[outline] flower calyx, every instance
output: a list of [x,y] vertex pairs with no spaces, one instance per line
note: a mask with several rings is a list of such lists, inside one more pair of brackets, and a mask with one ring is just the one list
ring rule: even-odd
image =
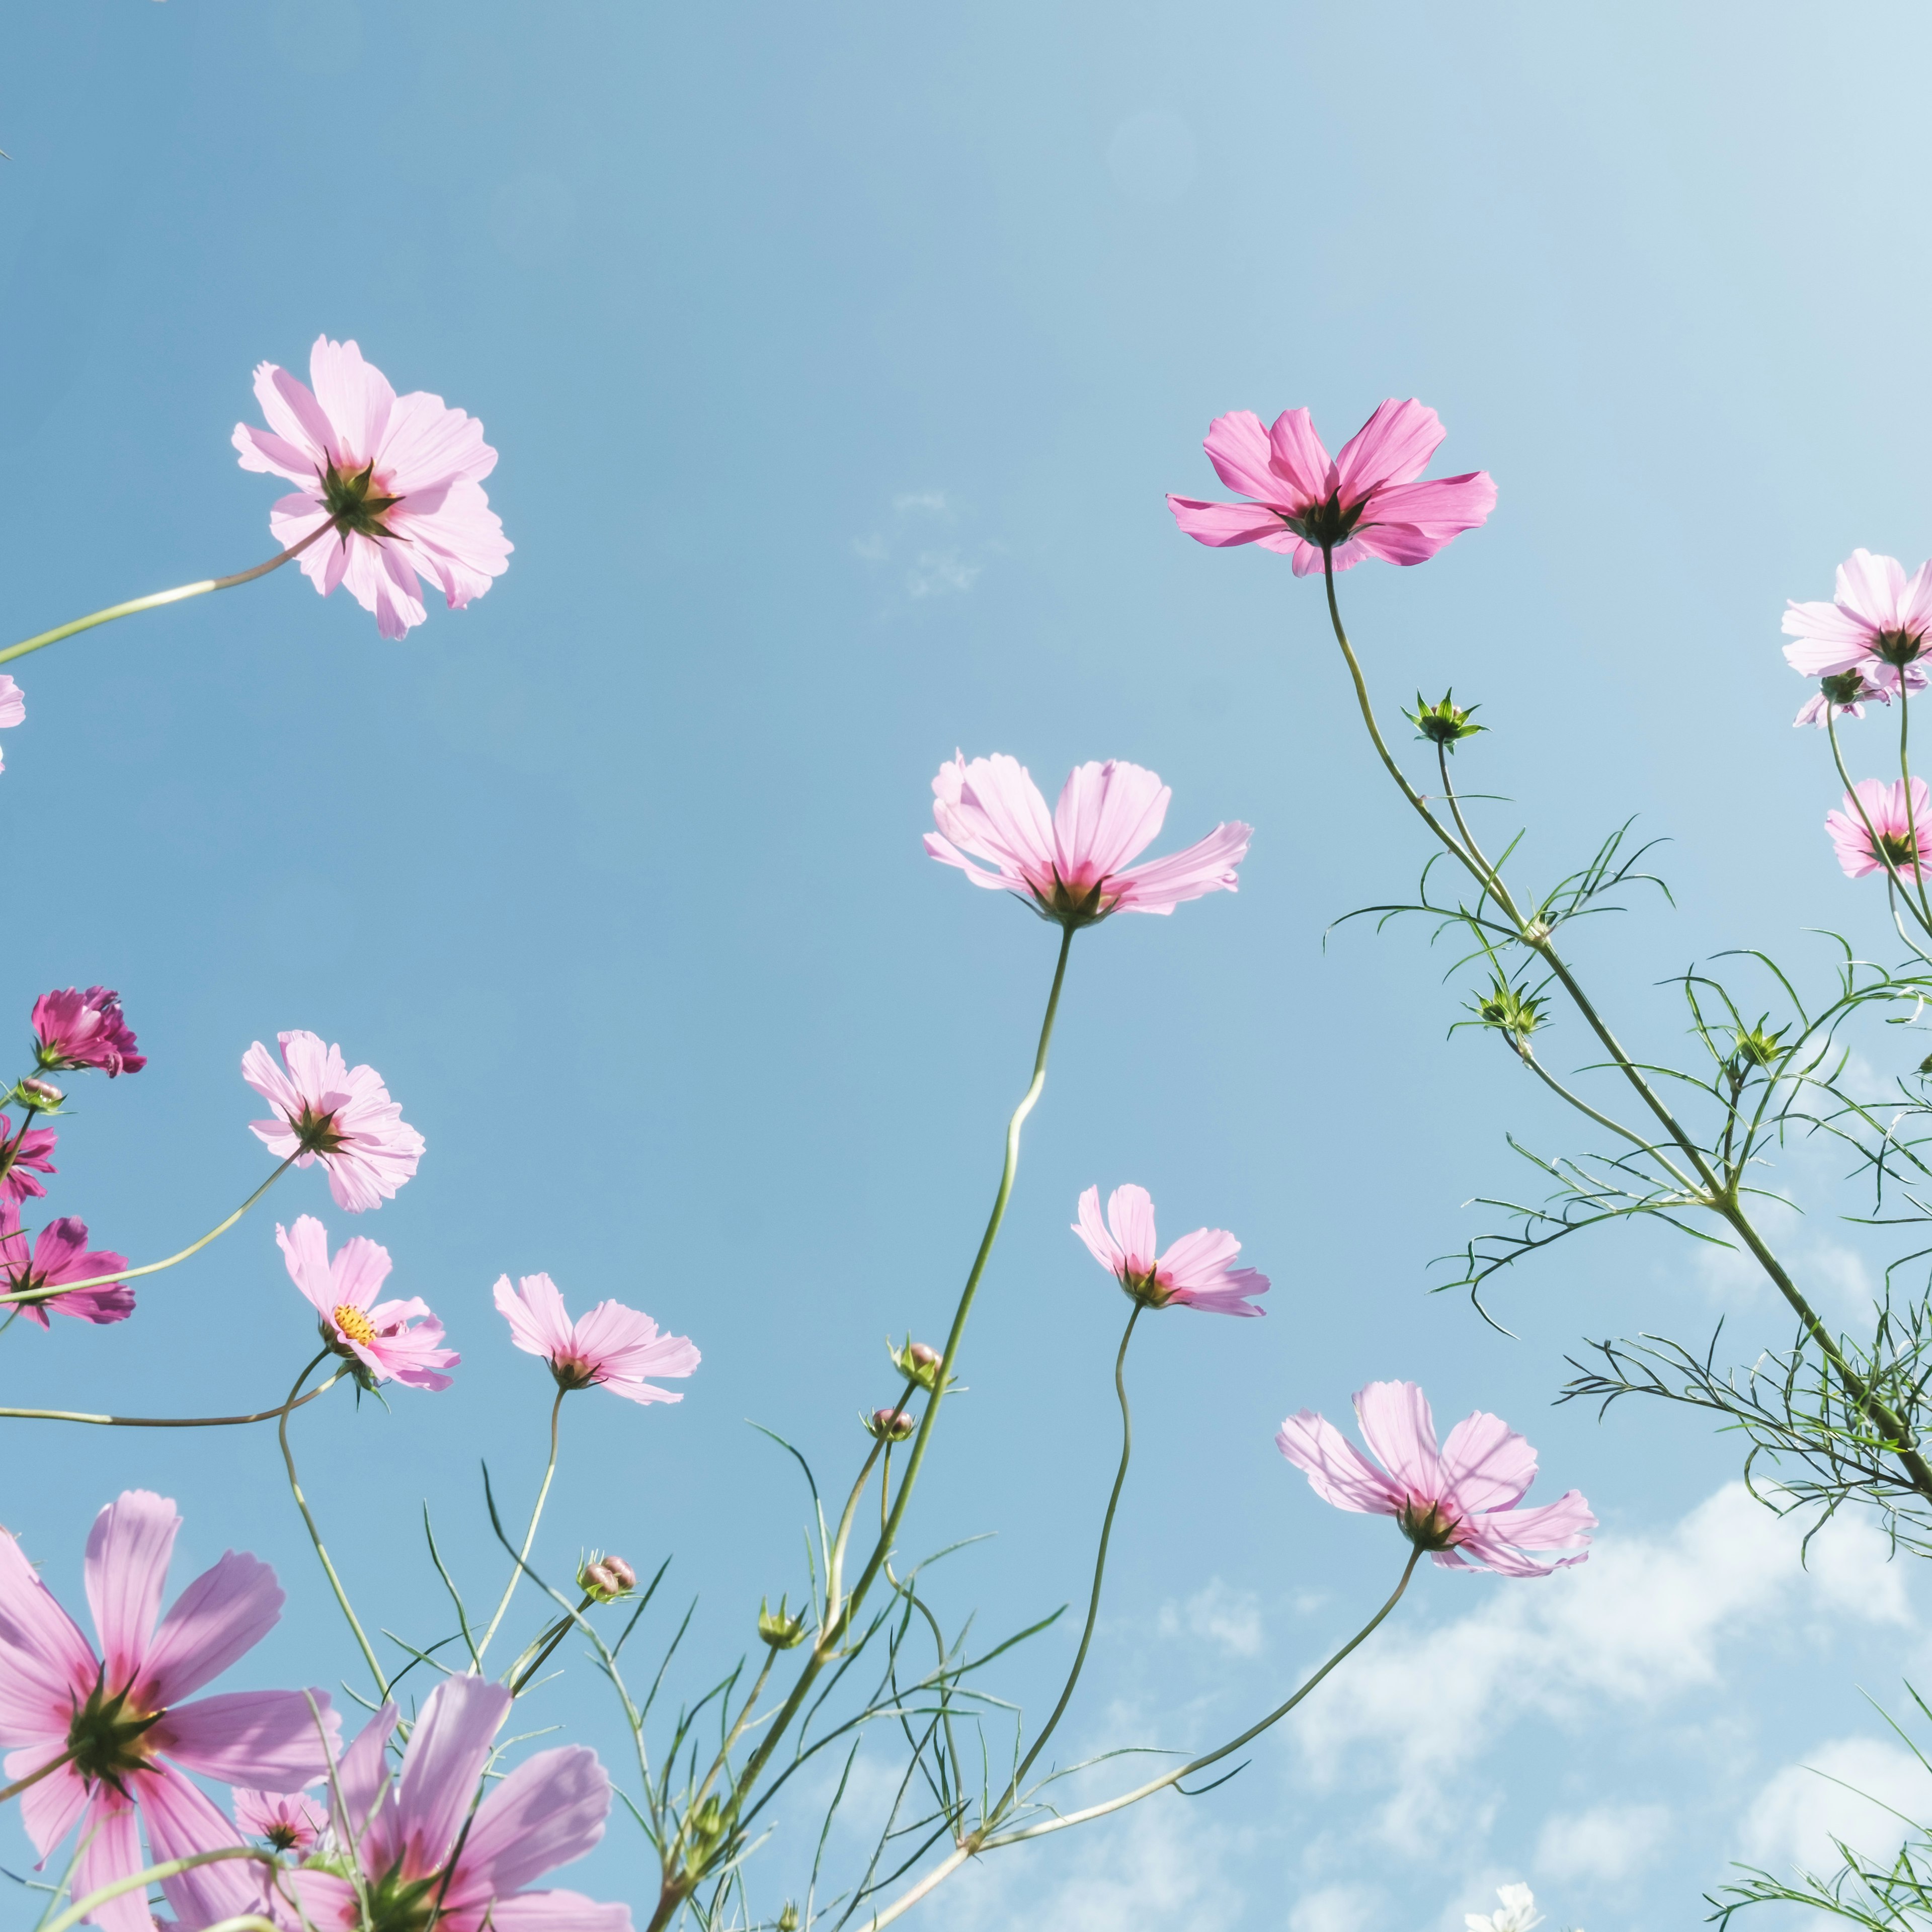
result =
[[1114,900],[1106,893],[1105,877],[1084,886],[1064,881],[1055,871],[1050,891],[1033,887],[1033,908],[1041,919],[1076,930],[1100,922],[1113,910]]
[[1528,1040],[1544,1022],[1547,1002],[1540,992],[1514,985],[1498,973],[1488,993],[1471,1004],[1478,1024],[1501,1034],[1512,1049],[1521,1055],[1527,1052]]
[[1900,628],[1879,631],[1870,640],[1872,652],[1882,662],[1900,668],[1918,658],[1927,650],[1927,636],[1924,632]]
[[726,1803],[715,1796],[708,1796],[683,1821],[684,1863],[686,1877],[694,1879],[728,1855],[733,1848],[737,1836],[732,1815]]
[[324,506],[339,535],[358,535],[381,541],[392,534],[382,517],[402,500],[398,496],[384,495],[373,488],[373,460],[358,470],[344,472],[330,460],[321,479]]
[[1172,1282],[1162,1282],[1156,1270],[1150,1269],[1143,1274],[1129,1270],[1119,1274],[1116,1277],[1123,1292],[1131,1299],[1145,1307],[1155,1310],[1165,1307],[1172,1299],[1174,1291]]
[[606,1604],[616,1601],[629,1595],[636,1588],[637,1578],[633,1568],[620,1556],[601,1554],[593,1550],[578,1571],[578,1586],[596,1602]]
[[1417,727],[1418,736],[1451,753],[1459,742],[1489,728],[1469,722],[1477,706],[1457,707],[1453,702],[1453,692],[1448,692],[1436,705],[1428,705],[1418,692],[1415,710],[1406,714]]
[[1820,692],[1828,704],[1838,710],[1880,698],[1879,691],[1868,682],[1861,670],[1854,670],[1826,676],[1820,680]]
[[[918,1387],[931,1394],[939,1386],[943,1359],[939,1352],[925,1343],[912,1342],[909,1334],[904,1345],[896,1347],[887,1337],[886,1346],[889,1358],[899,1372]],[[944,1384],[950,1390],[953,1385],[956,1378],[946,1376]]]
[[320,1112],[305,1101],[299,1115],[286,1117],[298,1144],[298,1152],[301,1154],[330,1154],[338,1151],[346,1143],[346,1137],[338,1131],[336,1109]]
[[775,1932],[798,1932],[801,1923],[800,1914],[795,1904],[788,1900],[784,1903],[776,1920]]
[[1766,1030],[1762,1022],[1755,1028],[1738,1029],[1730,1066],[1733,1078],[1742,1080],[1751,1069],[1767,1070],[1775,1066],[1786,1051],[1783,1043],[1784,1028],[1775,1033]]
[[106,1692],[104,1666],[86,1703],[75,1710],[69,1724],[68,1744],[74,1770],[90,1786],[102,1782],[125,1798],[128,1795],[122,1780],[128,1774],[152,1768],[151,1756],[138,1742],[164,1714],[160,1712],[146,1713],[128,1708],[129,1685],[110,1695]]
[[1311,545],[1326,551],[1340,547],[1352,534],[1367,505],[1366,498],[1346,506],[1342,504],[1338,489],[1324,500],[1294,512],[1276,512],[1286,526]]
[[40,1113],[56,1113],[60,1109],[66,1097],[64,1090],[51,1083],[33,1076],[20,1079],[14,1090],[18,1104],[30,1106]]
[[786,1597],[783,1594],[776,1612],[772,1611],[762,1596],[757,1631],[761,1641],[774,1651],[789,1650],[796,1646],[807,1634],[807,1612],[803,1610],[794,1615],[788,1615]]
[[892,1443],[904,1441],[912,1435],[917,1419],[901,1407],[882,1407],[861,1417],[862,1425],[875,1440]]
[[1439,1503],[1412,1498],[1397,1514],[1397,1522],[1402,1532],[1419,1549],[1432,1552],[1445,1551],[1454,1546],[1461,1524],[1446,1514]]

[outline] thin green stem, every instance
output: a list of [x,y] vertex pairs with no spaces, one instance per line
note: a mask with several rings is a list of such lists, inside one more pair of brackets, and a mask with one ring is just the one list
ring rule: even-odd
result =
[[319,1529],[302,1491],[289,1442],[288,1413],[308,1375],[328,1358],[330,1351],[325,1348],[304,1368],[292,1388],[278,1426],[278,1438],[291,1491],[333,1592],[370,1670],[377,1688],[379,1701],[386,1701],[389,1692],[388,1683],[320,1536]]
[[[872,1472],[883,1453],[889,1451],[889,1439],[881,1434],[874,1438],[843,1510],[827,1564],[824,1626],[817,1640],[822,1645],[835,1644],[843,1629],[842,1604],[843,1568],[851,1528]],[[898,1408],[902,1409],[905,1396],[902,1395]],[[908,1393],[914,1384],[908,1381]]]
[[17,1304],[41,1304],[68,1293],[140,1278],[170,1268],[194,1256],[236,1225],[289,1169],[300,1153],[286,1158],[260,1186],[227,1218],[192,1245],[163,1260],[108,1275],[62,1282],[38,1289],[0,1294],[0,1306]]
[[508,1688],[513,1697],[521,1694],[584,1612],[598,1600],[587,1592],[580,1600],[574,1615],[560,1618],[554,1630],[542,1641],[542,1647],[530,1662],[519,1670],[514,1666]]
[[1903,893],[1906,910],[1929,932],[1932,928],[1912,902],[1911,893],[1873,822],[1867,807],[1848,774],[1835,729],[1836,709],[1827,704],[1826,728],[1834,764],[1844,787],[1846,800],[1853,808],[1865,830],[1870,854],[1880,862],[1887,873],[1894,922],[1903,941],[1922,961],[1932,964],[1932,958],[1904,932],[1898,911],[1899,896]]
[[1541,1064],[1527,1041],[1516,1048],[1522,1063],[1568,1105],[1605,1128],[1628,1141],[1655,1160],[1682,1189],[1694,1197],[1702,1193],[1697,1184],[1684,1174],[1659,1150],[1655,1144],[1594,1108],[1558,1081]]
[[995,1808],[994,1817],[1001,1815],[1018,1793],[1028,1771],[1040,1754],[1070,1704],[1088,1652],[1100,1604],[1111,1533],[1128,1472],[1132,1449],[1131,1412],[1124,1379],[1124,1363],[1130,1340],[1144,1304],[1135,1300],[1117,1354],[1114,1379],[1122,1420],[1122,1447],[1119,1464],[1102,1523],[1086,1618],[1076,1654],[1055,1707],[1012,1777],[1006,1794]]
[[[239,1858],[251,1860],[273,1869],[279,1869],[277,1859],[271,1854],[249,1847],[232,1846],[201,1852],[158,1863],[116,1880],[86,1895],[46,1925],[44,1932],[68,1932],[91,1917],[101,1906],[131,1892],[145,1893],[147,1886],[207,1864]],[[274,1930],[266,1920],[244,1918],[238,1923],[251,1928],[268,1924],[268,1932]]]
[[1923,857],[1916,824],[1909,757],[1910,692],[1901,668],[1898,695],[1900,722],[1899,759],[1910,852],[1912,856],[1912,876],[1916,887],[1921,921],[1932,931],[1932,902],[1928,902],[1924,878]]
[[340,1370],[326,1382],[296,1399],[266,1411],[226,1416],[195,1418],[124,1417],[104,1414],[16,1408],[0,1408],[0,1419],[39,1419],[92,1425],[146,1428],[180,1428],[244,1425],[286,1417],[287,1414],[316,1400],[334,1386],[349,1372]]
[[517,1562],[512,1570],[501,1600],[476,1651],[476,1669],[479,1675],[482,1660],[506,1612],[519,1580],[522,1578],[554,1478],[558,1457],[559,1424],[562,1403],[567,1390],[560,1384],[550,1417],[549,1456],[546,1469]]
[[127,616],[244,584],[269,574],[299,556],[334,526],[326,521],[300,542],[256,566],[230,576],[193,582],[111,606],[34,636],[0,652],[0,664],[40,650],[86,630]]
[[74,1748],[70,1749],[30,1774],[0,1789],[0,1804],[14,1798],[69,1762],[74,1756]]

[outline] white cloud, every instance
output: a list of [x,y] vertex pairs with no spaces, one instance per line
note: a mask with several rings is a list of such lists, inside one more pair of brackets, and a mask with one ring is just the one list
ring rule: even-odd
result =
[[949,500],[945,492],[937,489],[898,494],[892,500],[893,509],[902,514],[916,512],[943,516],[949,513]]
[[921,551],[904,580],[908,595],[916,598],[964,592],[970,589],[982,571],[980,566],[964,562],[956,550]]
[[1289,1932],[1366,1932],[1376,1922],[1381,1895],[1367,1887],[1354,1884],[1340,1884],[1323,1888],[1304,1897],[1292,1910],[1288,1921]]
[[983,556],[998,549],[997,544],[980,543],[963,549],[956,545],[935,546],[933,539],[940,533],[932,526],[956,525],[960,520],[950,496],[942,489],[928,488],[898,493],[892,498],[892,526],[852,540],[853,554],[866,564],[879,567],[898,560],[904,564],[899,580],[905,596],[914,602],[968,592],[982,572],[983,563],[972,560],[974,550]]
[[1587,1880],[1612,1884],[1636,1875],[1668,1835],[1671,1815],[1666,1806],[1654,1804],[1608,1804],[1579,1813],[1553,1816],[1545,1822],[1538,1840],[1534,1860],[1538,1870],[1559,1880]]
[[1800,1564],[1798,1536],[1730,1483],[1661,1537],[1600,1535],[1590,1563],[1539,1582],[1431,1576],[1436,1585],[1488,1591],[1471,1612],[1422,1634],[1384,1635],[1349,1662],[1345,1688],[1310,1699],[1296,1732],[1316,1781],[1332,1783],[1359,1756],[1364,1781],[1385,1778],[1393,1787],[1376,1824],[1388,1842],[1415,1845],[1454,1820],[1466,1822],[1486,1804],[1486,1794],[1463,1772],[1512,1725],[1534,1718],[1568,1726],[1601,1720],[1604,1706],[1656,1708],[1690,1688],[1719,1682],[1719,1642],[1749,1628],[1774,1629],[1813,1619],[1898,1624],[1910,1622],[1903,1570],[1884,1563],[1884,1540],[1870,1524],[1847,1518],[1831,1526],[1813,1544],[1808,1570]]
[[1245,1658],[1258,1655],[1264,1646],[1259,1601],[1254,1592],[1231,1588],[1217,1575],[1182,1604],[1165,1603],[1158,1614],[1157,1630],[1162,1638],[1172,1640],[1184,1634],[1214,1646],[1229,1656]]
[[1743,1862],[1786,1878],[1798,1869],[1828,1873],[1840,1864],[1832,1840],[1842,1839],[1870,1858],[1888,1858],[1901,1842],[1906,1828],[1894,1812],[1923,1818],[1932,1808],[1932,1779],[1910,1753],[1897,1743],[1877,1738],[1846,1738],[1826,1742],[1808,1754],[1802,1763],[1784,1766],[1762,1790],[1744,1820],[1740,1856]]

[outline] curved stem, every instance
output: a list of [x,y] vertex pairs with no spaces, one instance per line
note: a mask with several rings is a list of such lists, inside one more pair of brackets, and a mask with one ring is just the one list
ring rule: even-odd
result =
[[[248,1414],[202,1418],[164,1418],[131,1417],[46,1409],[0,1408],[0,1419],[40,1419],[92,1425],[148,1428],[180,1428],[246,1425],[286,1416],[293,1410],[310,1403],[334,1387],[348,1372],[345,1368],[313,1390],[274,1408]],[[316,1365],[311,1362],[304,1376]]]
[[1436,746],[1444,798],[1450,806],[1456,827],[1466,846],[1485,872],[1493,873],[1494,868],[1478,844],[1466,823],[1451,780],[1447,761],[1449,748],[1446,743],[1438,742]]
[[1086,1620],[1073,1663],[1054,1710],[1012,1776],[1006,1794],[995,1810],[996,1817],[1012,1801],[1066,1709],[1083,1669],[1097,1618],[1112,1530],[1127,1474],[1132,1450],[1131,1413],[1124,1380],[1124,1361],[1135,1328],[1144,1304],[1135,1300],[1117,1354],[1114,1378],[1122,1419],[1122,1448],[1119,1465],[1102,1524]]
[[259,565],[229,576],[190,583],[111,606],[34,636],[0,651],[0,664],[28,654],[88,629],[118,619],[206,593],[233,587],[264,576],[297,557],[334,526],[326,521],[301,542]]
[[1626,1139],[1658,1162],[1680,1186],[1694,1196],[1700,1194],[1697,1186],[1658,1150],[1656,1144],[1594,1108],[1562,1084],[1543,1065],[1527,1042],[1516,1049],[1524,1064],[1569,1106],[1601,1126]]
[[[1860,797],[1846,770],[1835,728],[1835,710],[1828,706],[1826,720],[1828,736],[1837,770],[1845,789],[1846,800],[1855,810],[1866,832],[1870,854],[1880,862],[1888,875],[1894,924],[1907,946],[1922,959],[1932,964],[1932,959],[1906,934],[1898,916],[1898,897],[1903,893],[1906,910],[1927,932],[1932,932],[1932,926],[1912,904],[1910,891],[1873,822],[1863,799]],[[1906,786],[1910,806],[1910,785]]]
[[288,1438],[288,1414],[307,1376],[328,1357],[330,1351],[325,1348],[305,1366],[292,1388],[278,1426],[278,1438],[291,1491],[332,1588],[368,1664],[377,1687],[379,1702],[387,1700],[388,1684],[320,1537],[319,1529],[302,1490]]
[[[874,1438],[843,1510],[827,1564],[824,1624],[818,1639],[820,1644],[835,1643],[843,1629],[842,1604],[844,1562],[856,1513],[873,1469],[884,1453],[890,1454],[890,1438],[882,1436]],[[902,1413],[906,1395],[903,1394],[897,1409]],[[884,1521],[882,1489],[882,1535]],[[908,1380],[907,1394],[914,1384]]]
[[190,1246],[163,1260],[107,1275],[52,1285],[44,1288],[0,1294],[0,1306],[22,1303],[41,1304],[68,1293],[136,1279],[169,1268],[195,1255],[236,1224],[299,1157],[299,1154],[286,1157],[258,1188],[222,1222]]
[[476,1651],[476,1667],[478,1675],[482,1658],[506,1612],[519,1580],[523,1576],[555,1472],[558,1454],[559,1423],[562,1402],[567,1391],[560,1384],[554,1403],[550,1427],[549,1460],[518,1560],[512,1569],[501,1600]]
[[68,1750],[32,1773],[0,1789],[0,1804],[15,1798],[68,1762],[75,1754],[71,1746]]

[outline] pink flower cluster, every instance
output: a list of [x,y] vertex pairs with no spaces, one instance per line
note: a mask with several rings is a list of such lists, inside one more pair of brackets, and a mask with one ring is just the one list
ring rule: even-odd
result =
[[44,994],[35,1003],[32,1017],[38,1064],[45,1071],[91,1068],[106,1072],[110,1078],[146,1067],[146,1057],[137,1052],[135,1035],[127,1025],[118,993],[99,986],[80,992],[71,988]]

